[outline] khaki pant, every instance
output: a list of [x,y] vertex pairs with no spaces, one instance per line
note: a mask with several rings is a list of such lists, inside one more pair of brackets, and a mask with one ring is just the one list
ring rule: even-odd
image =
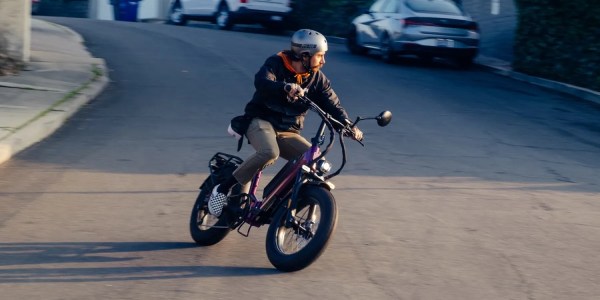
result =
[[246,135],[250,143],[256,151],[256,152],[244,161],[233,174],[233,175],[240,184],[245,185],[250,182],[253,176],[260,170],[269,165],[274,163],[279,156],[287,160],[295,159],[309,149],[311,145],[305,138],[298,134],[290,132],[277,132],[270,123],[258,118],[254,118],[249,125]]

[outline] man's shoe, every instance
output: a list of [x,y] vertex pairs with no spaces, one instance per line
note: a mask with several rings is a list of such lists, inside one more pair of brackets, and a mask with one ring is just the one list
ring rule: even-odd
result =
[[224,205],[225,206],[227,202],[227,195],[224,194],[217,191],[219,185],[218,185],[213,188],[213,189],[208,202],[208,209],[210,214],[215,216],[218,217],[221,215]]

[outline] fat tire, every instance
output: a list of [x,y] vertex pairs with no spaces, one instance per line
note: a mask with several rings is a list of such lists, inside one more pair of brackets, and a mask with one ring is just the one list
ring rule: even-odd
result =
[[459,68],[463,70],[467,70],[471,68],[473,66],[474,62],[474,57],[460,57],[462,58],[457,58],[456,61],[458,65]]
[[[225,2],[224,2],[222,3],[221,3],[215,16],[215,23],[218,29],[223,30],[228,30],[232,29],[233,25],[233,23],[230,9],[229,8]],[[223,18],[222,20],[219,18]]]
[[305,186],[301,192],[298,204],[299,208],[304,206],[313,201],[318,203],[321,214],[318,227],[313,238],[302,249],[295,253],[291,254],[282,253],[278,246],[278,233],[280,228],[284,227],[287,210],[282,208],[276,213],[269,226],[266,238],[266,250],[268,258],[272,265],[280,271],[289,272],[297,271],[305,268],[317,260],[326,248],[335,229],[337,224],[337,209],[335,200],[332,194],[325,188],[318,186]]
[[185,15],[181,12],[180,11],[181,15],[180,15],[178,20],[174,19],[173,15],[177,9],[182,10],[182,6],[180,2],[181,1],[177,1],[173,3],[169,9],[168,14],[168,19],[167,23],[179,26],[183,26],[187,24],[187,19]]
[[[204,184],[193,206],[190,218],[189,227],[191,236],[197,245],[202,246],[208,246],[216,244],[226,237],[232,229],[229,225],[227,213],[225,209],[214,226],[227,226],[227,228],[208,228],[204,230],[199,229],[198,220],[204,214],[208,214],[207,204],[206,206],[207,199],[212,191],[213,186],[209,184]],[[204,182],[206,183],[210,181],[210,177]]]
[[368,49],[358,44],[358,32],[357,32],[355,27],[352,27],[349,32],[348,35],[347,42],[346,44],[348,49],[352,54],[359,55],[365,55],[368,51]]
[[380,46],[381,58],[385,63],[392,64],[396,62],[396,54],[393,49],[392,45],[392,41],[389,35],[387,33],[382,36],[380,43]]

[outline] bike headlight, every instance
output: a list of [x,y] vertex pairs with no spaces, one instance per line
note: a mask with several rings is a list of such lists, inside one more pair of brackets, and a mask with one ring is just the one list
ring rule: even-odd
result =
[[328,173],[331,169],[332,168],[331,164],[324,159],[320,159],[316,164],[316,170],[317,170],[323,174]]

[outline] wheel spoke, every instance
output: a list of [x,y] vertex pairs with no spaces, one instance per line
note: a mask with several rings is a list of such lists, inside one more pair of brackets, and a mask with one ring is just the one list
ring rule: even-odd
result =
[[297,213],[295,217],[297,222],[301,228],[297,228],[281,226],[277,235],[277,242],[281,252],[288,254],[296,253],[304,248],[311,240],[318,228],[320,217],[320,212],[318,204],[312,204],[306,206],[299,211]]

